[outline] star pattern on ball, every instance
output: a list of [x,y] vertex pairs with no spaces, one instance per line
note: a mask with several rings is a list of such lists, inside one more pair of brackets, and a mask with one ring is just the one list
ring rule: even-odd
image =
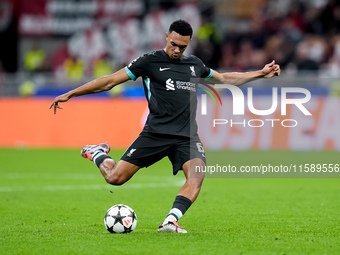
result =
[[114,225],[118,223],[122,224],[123,226],[123,221],[122,221],[124,217],[122,215],[121,217],[120,210],[118,210],[118,212],[116,216],[114,217],[115,221],[114,220]]

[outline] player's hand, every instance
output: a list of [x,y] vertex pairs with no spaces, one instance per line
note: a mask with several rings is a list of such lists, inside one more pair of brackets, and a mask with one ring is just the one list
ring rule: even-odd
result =
[[271,78],[271,77],[280,75],[281,70],[279,65],[275,64],[275,60],[274,60],[270,63],[265,65],[263,69],[262,68],[263,77],[266,78]]
[[64,94],[65,95],[63,95],[56,97],[50,106],[49,109],[53,108],[54,112],[55,115],[57,110],[58,109],[64,109],[59,105],[57,104],[61,102],[66,102],[70,99],[69,98],[68,96]]

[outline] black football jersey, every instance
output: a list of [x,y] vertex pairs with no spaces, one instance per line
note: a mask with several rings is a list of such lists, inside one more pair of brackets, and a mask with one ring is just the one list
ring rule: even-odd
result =
[[149,114],[145,125],[143,131],[153,133],[184,136],[189,137],[197,133],[196,113],[197,105],[197,91],[198,87],[197,78],[210,78],[213,74],[213,70],[205,66],[201,60],[195,56],[183,56],[178,60],[171,59],[164,50],[159,50],[144,55],[132,61],[125,69],[128,75],[131,79],[135,80],[142,76],[145,94],[148,101],[149,110]]

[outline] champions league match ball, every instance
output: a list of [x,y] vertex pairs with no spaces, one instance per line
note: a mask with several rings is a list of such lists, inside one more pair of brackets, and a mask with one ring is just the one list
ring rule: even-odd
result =
[[104,220],[104,224],[107,230],[111,233],[129,233],[133,231],[136,227],[137,223],[137,218],[136,214],[133,209],[126,205],[122,204],[117,204],[108,209],[108,210],[105,215]]

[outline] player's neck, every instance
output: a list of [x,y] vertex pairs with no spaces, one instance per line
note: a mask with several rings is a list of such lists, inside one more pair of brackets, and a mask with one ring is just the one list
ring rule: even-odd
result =
[[171,58],[169,53],[167,52],[166,47],[162,50],[169,56],[167,57]]

